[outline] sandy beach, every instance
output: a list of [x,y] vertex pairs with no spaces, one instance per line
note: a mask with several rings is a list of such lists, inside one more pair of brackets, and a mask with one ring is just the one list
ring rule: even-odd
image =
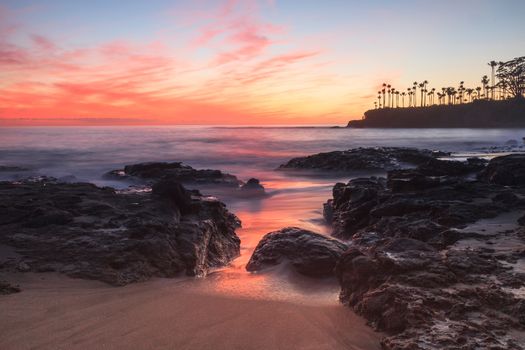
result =
[[316,303],[265,300],[223,295],[219,292],[210,292],[201,287],[205,280],[194,283],[190,280],[178,279],[159,279],[118,288],[108,286],[99,282],[72,279],[51,273],[39,274],[28,273],[15,275],[24,292],[5,296],[0,299],[0,307],[3,315],[0,319],[0,348],[7,349],[180,349],[347,349],[365,350],[379,349],[379,335],[366,326],[364,320],[337,302]]

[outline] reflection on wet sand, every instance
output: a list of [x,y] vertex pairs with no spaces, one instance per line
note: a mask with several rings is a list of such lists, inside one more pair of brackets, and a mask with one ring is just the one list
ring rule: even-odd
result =
[[249,198],[239,198],[217,189],[206,188],[207,193],[219,196],[242,221],[242,228],[238,229],[237,233],[241,239],[241,254],[229,267],[218,270],[211,274],[203,281],[199,282],[204,290],[210,288],[215,292],[249,298],[287,301],[303,303],[337,305],[339,288],[335,279],[319,280],[299,275],[287,268],[286,264],[268,269],[260,273],[249,273],[244,268],[258,243],[265,234],[289,226],[297,226],[328,235],[330,230],[322,218],[322,205],[331,195],[332,186],[337,180],[346,182],[346,179],[338,179],[289,177],[286,173],[273,172],[271,173],[259,173],[267,194],[263,197]]

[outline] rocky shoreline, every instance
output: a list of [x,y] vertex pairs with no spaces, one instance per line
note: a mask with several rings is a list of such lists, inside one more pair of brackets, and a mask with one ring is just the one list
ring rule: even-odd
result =
[[[89,183],[63,183],[50,178],[15,182],[0,182],[0,244],[16,249],[16,255],[1,262],[0,266],[4,271],[39,272],[56,271],[72,277],[100,280],[116,286],[146,280],[152,277],[172,277],[182,274],[193,276],[203,276],[212,268],[226,265],[239,254],[240,241],[235,232],[240,225],[239,219],[227,210],[224,204],[214,198],[203,196],[197,191],[189,191],[180,184],[171,180],[162,180],[155,183],[151,191],[133,192],[118,192],[109,187],[101,188]],[[6,287],[2,290],[17,291]]]
[[[269,267],[287,262],[295,271],[311,278],[336,278],[341,285],[340,300],[368,320],[371,326],[387,335],[382,341],[383,349],[523,349],[525,320],[525,155],[515,154],[494,158],[489,162],[474,157],[462,162],[441,159],[450,153],[408,148],[362,148],[326,153],[290,160],[279,169],[304,169],[341,172],[353,176],[360,171],[381,170],[386,177],[355,178],[346,183],[335,184],[332,197],[324,205],[324,218],[331,226],[333,238],[297,227],[289,227],[267,234],[258,244],[245,269],[262,274]],[[240,253],[240,240],[234,230],[240,226],[240,220],[217,199],[187,188],[209,184],[229,187],[253,197],[265,191],[257,178],[244,183],[232,175],[216,170],[197,170],[180,163],[140,163],[109,172],[108,177],[144,185],[140,190],[116,190],[87,183],[65,183],[52,178],[30,179],[0,183],[0,248],[10,248],[13,254],[0,262],[0,272],[55,271],[77,278],[94,279],[115,285],[144,281],[152,277],[205,276],[211,269],[229,264]],[[0,279],[0,294],[16,293],[20,288]]]
[[[298,228],[289,228],[268,234],[257,247],[247,268],[259,270],[262,262],[273,264],[288,260],[298,272],[316,277],[315,268],[305,271],[305,266],[335,266],[334,272],[341,285],[340,300],[366,318],[374,328],[389,334],[382,341],[383,349],[523,349],[525,323],[525,155],[514,154],[492,159],[488,164],[480,159],[470,159],[466,162],[448,161],[431,157],[410,169],[396,169],[388,171],[386,178],[358,178],[333,186],[333,197],[324,206],[325,219],[332,224],[333,236],[340,238],[348,248],[341,255],[341,245],[333,243],[331,238],[307,233],[309,244],[295,242],[291,239],[305,240],[304,233],[297,238]],[[382,149],[378,152],[356,150],[321,154],[290,161],[285,167],[313,168],[350,171],[359,170],[358,166],[391,169],[393,164]],[[295,253],[300,245],[300,259]],[[324,271],[324,275],[330,275],[331,271]]]

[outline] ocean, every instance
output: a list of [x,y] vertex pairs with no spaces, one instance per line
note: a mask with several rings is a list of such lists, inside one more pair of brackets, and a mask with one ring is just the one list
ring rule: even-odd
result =
[[[253,250],[264,234],[288,226],[298,226],[326,234],[331,230],[322,221],[322,205],[331,195],[331,190],[336,181],[349,181],[350,175],[309,176],[296,172],[275,171],[277,167],[291,158],[321,152],[361,147],[396,146],[424,148],[454,152],[461,157],[472,154],[483,154],[522,147],[525,129],[355,129],[320,127],[238,127],[216,126],[170,126],[116,127],[36,127],[0,129],[0,165],[25,167],[31,171],[18,174],[0,172],[0,180],[12,180],[21,174],[44,175],[76,181],[92,182],[100,186],[127,187],[126,183],[105,180],[101,177],[105,172],[135,163],[149,161],[181,161],[195,168],[218,169],[235,175],[245,181],[252,177],[259,178],[270,196],[260,199],[219,198],[242,220],[243,228],[237,231],[241,239],[241,255],[231,266],[211,274],[204,284],[215,292],[247,296],[253,298],[297,300],[336,302],[338,287],[335,283],[313,284],[282,270],[275,274],[248,274],[244,268]],[[289,278],[283,279],[283,273]]]

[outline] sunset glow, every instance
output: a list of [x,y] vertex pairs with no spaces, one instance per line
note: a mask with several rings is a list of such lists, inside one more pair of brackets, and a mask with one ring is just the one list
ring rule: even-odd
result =
[[525,25],[521,17],[525,10],[525,4],[520,1],[505,1],[513,6],[502,6],[500,2],[483,0],[454,2],[414,1],[333,1],[327,2],[282,0],[166,1],[107,1],[77,2],[58,0],[42,2],[27,0],[2,0],[0,4],[0,126],[15,125],[270,124],[344,124],[347,120],[360,118],[371,105],[379,86],[386,80],[400,87],[414,80],[427,79],[434,85],[456,83],[457,78],[476,85],[480,75],[489,73],[486,63],[492,58],[510,59],[523,53],[525,37],[511,33],[524,33]]

